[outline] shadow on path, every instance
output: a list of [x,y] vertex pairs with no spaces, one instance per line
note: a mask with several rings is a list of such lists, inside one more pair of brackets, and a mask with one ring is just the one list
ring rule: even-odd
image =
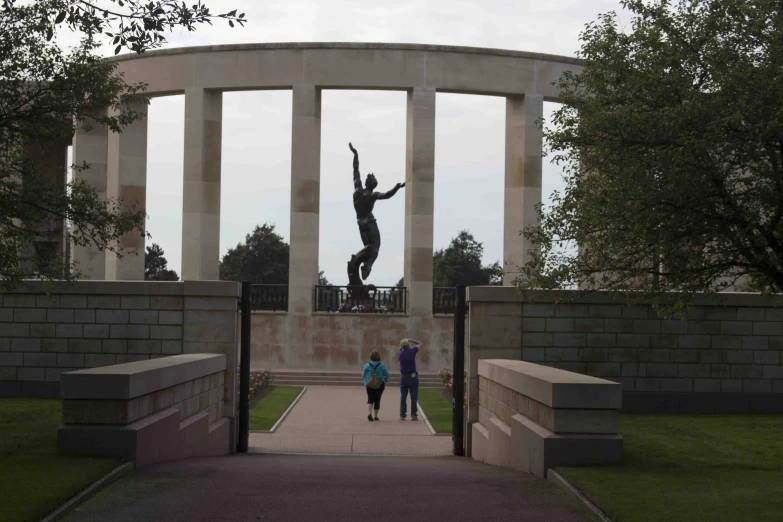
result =
[[431,458],[397,457],[267,455],[250,454],[187,460],[153,466],[137,471],[106,489],[64,519],[68,521],[122,522],[127,521],[307,521],[441,521],[484,521],[508,520],[552,522],[588,520],[581,507],[548,482],[509,469],[493,467],[458,457]]

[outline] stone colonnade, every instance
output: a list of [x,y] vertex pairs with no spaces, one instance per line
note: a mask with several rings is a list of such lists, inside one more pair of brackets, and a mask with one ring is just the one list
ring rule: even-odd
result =
[[[406,90],[407,100],[404,279],[408,288],[409,315],[428,318],[432,313],[435,116],[437,91],[499,95],[507,98],[504,219],[504,257],[507,286],[516,275],[515,267],[527,261],[527,246],[518,232],[536,222],[535,205],[541,201],[541,133],[535,121],[542,116],[544,99],[557,99],[551,83],[563,71],[579,68],[573,59],[507,51],[443,47],[372,44],[266,44],[251,46],[228,46],[160,51],[118,62],[128,81],[147,81],[150,96],[185,92],[185,117],[182,258],[182,280],[217,280],[219,263],[222,91],[246,89],[293,89],[289,315],[306,316],[312,313],[313,286],[317,282],[319,243],[321,116],[321,91],[330,88]],[[74,163],[88,162],[92,168],[76,174],[110,198],[121,198],[125,204],[145,209],[147,120],[141,119],[117,135],[104,128],[79,129],[74,140]],[[132,254],[119,259],[110,254],[75,247],[72,255],[86,279],[143,280],[144,237],[132,233],[122,239],[121,246]]]

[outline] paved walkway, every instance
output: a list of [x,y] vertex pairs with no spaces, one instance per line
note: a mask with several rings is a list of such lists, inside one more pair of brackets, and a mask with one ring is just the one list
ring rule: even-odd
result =
[[384,455],[418,455],[443,456],[452,454],[452,441],[450,436],[432,435],[422,418],[417,422],[399,420],[399,388],[394,386],[387,389],[382,396],[379,422],[367,421],[366,390],[362,387],[338,386],[308,386],[305,393],[274,433],[251,433],[249,443],[251,452],[345,454]]
[[220,521],[371,521],[375,522],[474,521],[588,522],[581,507],[548,482],[508,469],[488,466],[465,458],[453,457],[436,458],[249,454],[187,460],[153,466],[136,471],[105,489],[64,519],[73,522],[119,522],[158,521],[175,522]]

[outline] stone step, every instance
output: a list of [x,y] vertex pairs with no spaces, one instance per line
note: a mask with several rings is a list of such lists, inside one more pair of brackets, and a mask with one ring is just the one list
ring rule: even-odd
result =
[[[276,379],[285,378],[294,378],[306,380],[361,380],[363,375],[355,373],[349,375],[329,375],[325,376],[315,375],[303,375],[281,374],[276,374],[272,373],[272,378]],[[423,377],[419,376],[419,382],[440,382],[440,379],[429,377]],[[399,375],[392,374],[390,378],[394,380],[398,380],[400,379]]]
[[[293,375],[316,376],[324,376],[328,377],[339,376],[354,376],[361,373],[361,370],[328,371],[322,370],[275,369],[270,371],[274,375]],[[431,378],[436,379],[438,378],[438,374],[434,372],[419,372],[419,378]],[[396,371],[390,371],[391,376],[398,376],[400,372]]]
[[[350,383],[359,382],[363,382],[363,378],[360,376],[346,377],[314,377],[292,376],[276,376],[272,375],[272,381],[277,382],[284,380],[295,380],[305,382],[310,382],[314,384],[325,381],[336,382],[346,382]],[[441,386],[440,381],[429,379],[419,379],[420,385],[424,384]],[[393,376],[389,378],[389,382],[399,383],[399,378]]]
[[[335,375],[337,376],[329,375],[282,375],[272,373],[272,379],[300,379],[308,381],[330,380],[341,381],[353,381],[362,379],[362,375]],[[419,377],[419,382],[441,382],[437,379]],[[400,379],[399,375],[393,375],[389,378],[398,382]]]
[[[293,378],[276,378],[271,381],[271,385],[296,385],[303,386],[307,385],[330,386],[363,386],[363,382],[360,378],[354,381],[344,380],[329,380],[325,379],[321,380],[304,380]],[[419,383],[420,388],[436,388],[441,386],[441,383],[423,382]],[[389,385],[396,385],[400,382],[391,381]]]
[[[272,383],[280,385],[317,385],[340,386],[363,386],[363,380],[360,372],[354,370],[338,371],[314,370],[286,369],[272,370]],[[443,386],[435,372],[419,373],[419,387],[435,388]],[[398,385],[400,376],[398,372],[391,372],[389,385]]]

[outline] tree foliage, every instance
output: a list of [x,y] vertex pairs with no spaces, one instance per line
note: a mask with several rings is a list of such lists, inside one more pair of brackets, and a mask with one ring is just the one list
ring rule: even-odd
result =
[[462,230],[451,241],[448,247],[435,251],[433,255],[433,287],[452,287],[460,285],[468,286],[485,285],[497,285],[502,284],[503,271],[498,262],[486,266],[482,266],[483,244],[475,240],[474,236],[468,230]]
[[289,268],[289,246],[280,235],[275,232],[275,225],[266,223],[261,226],[256,226],[252,232],[246,236],[245,243],[229,249],[223,258],[220,267],[220,276],[221,280],[242,281],[248,281],[259,284],[288,284]]
[[319,270],[318,277],[318,285],[321,286],[328,286],[331,284],[325,276],[323,270]]
[[627,32],[621,29],[613,12],[586,26],[578,56],[585,61],[582,73],[565,73],[557,83],[562,107],[554,113],[552,129],[544,129],[547,150],[565,170],[566,189],[553,196],[551,210],[540,213],[541,227],[524,230],[534,247],[517,284],[523,288],[575,287],[626,292],[656,301],[663,291],[679,291],[683,304],[696,291],[716,292],[741,281],[758,290],[783,291],[783,35],[781,3],[770,0],[685,0],[675,3],[665,0],[622,0],[621,5],[635,15]]
[[[462,230],[451,241],[448,247],[435,251],[433,255],[433,287],[454,287],[460,285],[468,286],[489,285],[501,285],[504,273],[502,268],[497,261],[489,265],[482,266],[483,244],[476,241],[473,235],[467,230]],[[396,287],[405,287],[404,276],[396,283]]]
[[[115,199],[104,200],[95,189],[83,182],[70,182],[64,190],[65,165],[55,165],[42,161],[48,151],[69,143],[79,122],[86,126],[105,125],[113,132],[118,132],[141,116],[132,106],[143,101],[144,84],[127,84],[112,63],[94,54],[102,39],[112,39],[117,45],[139,53],[164,43],[163,31],[179,27],[190,30],[215,18],[223,18],[232,23],[245,20],[234,12],[213,16],[201,2],[191,7],[168,0],[147,2],[131,0],[40,0],[29,2],[2,0],[0,4],[0,287],[11,289],[26,277],[77,279],[80,271],[64,257],[59,249],[40,246],[62,244],[62,224],[65,219],[72,227],[71,241],[74,245],[114,251],[121,257],[123,252],[115,245],[125,233],[143,233],[144,213]],[[82,35],[81,41],[70,49],[62,50],[55,39],[58,29],[70,29]],[[75,171],[89,169],[89,164],[73,165]],[[111,115],[105,114],[104,108],[112,108]]]
[[176,271],[168,269],[166,260],[163,249],[156,242],[151,245],[146,247],[145,264],[145,280],[164,281],[178,281],[179,277]]

